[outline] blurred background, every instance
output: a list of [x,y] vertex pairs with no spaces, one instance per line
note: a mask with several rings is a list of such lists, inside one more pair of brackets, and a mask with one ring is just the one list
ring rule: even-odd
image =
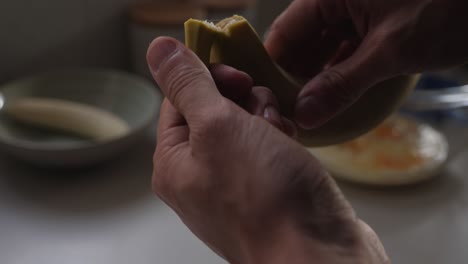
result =
[[[253,0],[48,0],[1,0],[0,5],[0,86],[0,109],[3,104],[2,93],[8,99],[23,94],[37,96],[65,89],[61,96],[66,99],[73,95],[80,102],[90,102],[128,121],[133,137],[94,148],[90,146],[70,148],[58,153],[32,145],[17,144],[15,130],[0,116],[0,264],[81,263],[97,264],[152,263],[170,264],[193,263],[224,263],[192,235],[179,220],[176,215],[153,195],[150,189],[157,111],[153,106],[161,101],[161,95],[149,76],[145,59],[146,48],[154,37],[165,35],[173,36],[183,41],[183,22],[189,17],[216,21],[234,14],[241,14],[249,19],[261,35],[278,13],[288,5],[289,1]],[[390,188],[376,188],[339,181],[340,186],[361,217],[373,227],[381,237],[394,263],[466,263],[468,238],[468,181],[465,176],[468,169],[468,117],[465,104],[455,108],[433,109],[429,111],[406,111],[405,113],[433,127],[447,139],[449,146],[448,160],[438,178],[416,185]],[[443,72],[425,73],[418,84],[418,90],[442,92],[447,88],[457,87],[468,82],[468,71],[465,66]],[[86,77],[88,88],[97,92],[86,97],[80,88],[61,82],[54,86],[48,76],[22,83],[16,81],[45,72],[55,72],[62,70],[110,71],[102,75]],[[91,165],[70,167],[44,167],[44,162],[77,157],[93,159],[118,151],[118,155]],[[137,111],[147,111],[148,118],[137,120],[140,115]],[[468,92],[458,89],[455,96],[459,98]],[[50,137],[34,136],[49,144]],[[142,91],[137,97],[131,91]],[[22,92],[14,93],[17,86]],[[19,157],[38,163],[26,162]],[[147,108],[136,107],[147,104]]]
[[[219,19],[227,14],[251,12],[254,0],[175,0],[171,1],[161,0],[146,1],[142,0],[68,0],[64,1],[54,0],[41,1],[17,0],[13,1],[1,1],[0,6],[2,41],[0,45],[0,82],[2,82],[40,71],[66,67],[108,67],[127,70],[132,70],[132,44],[148,45],[147,39],[138,39],[140,31],[156,33],[171,31],[176,32],[181,30],[181,24],[187,17],[214,18]],[[134,43],[137,41],[146,41],[143,43]]]
[[128,19],[125,13],[132,1],[128,0],[91,1],[81,0],[56,1],[52,0],[39,2],[35,1],[22,0],[18,1],[2,1],[0,5],[1,21],[0,30],[3,34],[0,55],[1,60],[0,69],[0,81],[5,81],[46,69],[51,69],[63,67],[87,67],[91,66],[106,67],[113,67],[123,69],[129,69],[129,50],[127,28]]

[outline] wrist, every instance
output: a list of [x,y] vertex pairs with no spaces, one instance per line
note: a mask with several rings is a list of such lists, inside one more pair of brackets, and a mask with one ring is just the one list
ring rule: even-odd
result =
[[370,227],[360,220],[356,220],[349,223],[353,227],[346,241],[341,243],[330,241],[319,240],[312,237],[304,230],[291,222],[284,222],[263,236],[255,236],[243,241],[243,263],[230,263],[234,264],[282,264],[286,263],[295,264],[326,263],[367,264],[365,263],[380,264],[388,264],[390,263],[383,247],[378,238]]
[[282,264],[284,263],[299,264],[311,263],[307,260],[312,253],[306,249],[316,250],[307,240],[291,223],[284,221],[268,231],[267,235],[257,236],[253,238],[246,239],[243,244],[244,246],[245,259],[245,264]]

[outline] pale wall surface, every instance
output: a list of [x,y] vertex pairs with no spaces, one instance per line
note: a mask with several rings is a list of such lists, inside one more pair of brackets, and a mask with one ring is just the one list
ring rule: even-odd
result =
[[126,8],[133,0],[45,0],[41,1],[33,0],[1,0],[0,8],[0,82],[38,71],[54,68],[90,66],[124,68],[128,66],[128,48],[126,18],[125,14]]

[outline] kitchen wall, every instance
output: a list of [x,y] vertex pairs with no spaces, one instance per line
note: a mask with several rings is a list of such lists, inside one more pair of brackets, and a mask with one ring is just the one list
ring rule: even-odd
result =
[[92,66],[105,67],[125,68],[129,65],[125,9],[133,0],[0,0],[0,83],[22,75],[55,68]]
[[[51,69],[74,67],[110,67],[120,69],[129,69],[131,60],[128,36],[127,9],[132,3],[146,1],[165,3],[171,3],[184,0],[0,0],[0,84],[4,82],[21,76]],[[261,11],[259,17],[258,30],[262,31],[280,10],[280,7],[292,0],[257,0]]]

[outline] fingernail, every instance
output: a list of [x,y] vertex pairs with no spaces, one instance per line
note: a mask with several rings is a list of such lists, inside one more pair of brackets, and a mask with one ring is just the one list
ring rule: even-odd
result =
[[155,40],[150,47],[147,57],[148,62],[149,66],[154,73],[156,73],[159,71],[161,64],[174,54],[177,50],[177,44],[174,40],[167,38],[161,38]]
[[313,129],[318,127],[322,125],[329,120],[331,113],[329,108],[326,104],[318,102],[317,98],[312,95],[310,95],[299,99],[296,105],[295,110],[295,120],[299,126],[305,129]]
[[277,109],[274,107],[270,105],[266,107],[265,106],[264,114],[264,118],[273,125],[278,128],[282,130],[283,129],[281,119],[281,117]]

